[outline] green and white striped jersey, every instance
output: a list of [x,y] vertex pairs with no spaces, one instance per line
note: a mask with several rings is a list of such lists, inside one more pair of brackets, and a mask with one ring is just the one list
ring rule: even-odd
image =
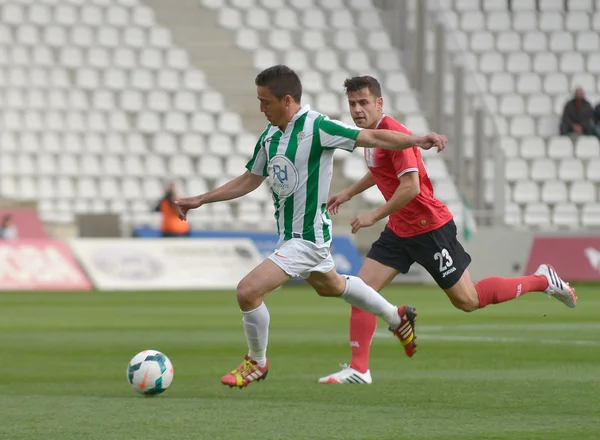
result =
[[269,124],[260,137],[256,145],[253,156],[245,167],[254,174],[267,177],[275,205],[275,217],[281,240],[301,238],[319,245],[329,245],[331,238],[331,220],[325,209],[333,172],[333,155],[336,148],[353,151],[360,128],[352,127],[341,122],[332,120],[305,105],[293,118],[283,133],[279,128]]

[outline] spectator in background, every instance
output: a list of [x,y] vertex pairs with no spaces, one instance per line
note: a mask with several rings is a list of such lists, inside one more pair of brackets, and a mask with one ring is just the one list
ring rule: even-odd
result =
[[600,103],[595,107],[594,114],[594,119],[596,134],[600,140]]
[[18,237],[18,232],[16,227],[10,214],[6,214],[2,219],[2,221],[0,224],[0,240],[16,240]]
[[179,219],[174,203],[178,198],[176,194],[174,183],[170,183],[167,188],[163,197],[156,206],[155,211],[162,213],[161,232],[163,237],[188,237],[190,234],[190,227],[188,223]]
[[577,87],[574,93],[573,99],[567,102],[564,108],[560,128],[560,135],[567,135],[572,134],[579,135],[596,135],[594,120],[594,110],[591,104],[584,97],[584,92],[581,87]]

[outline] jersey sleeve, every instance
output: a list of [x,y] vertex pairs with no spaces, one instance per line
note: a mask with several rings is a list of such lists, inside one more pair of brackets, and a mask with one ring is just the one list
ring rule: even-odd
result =
[[353,127],[340,121],[324,118],[319,121],[318,134],[322,148],[330,149],[341,149],[352,152],[355,148],[356,144],[356,140],[361,129],[357,127]]
[[418,159],[415,151],[415,147],[403,150],[397,151],[389,151],[396,174],[399,178],[403,175],[410,172],[419,172],[418,163]]
[[253,155],[246,165],[246,169],[253,174],[266,177],[268,176],[267,167],[267,156],[265,142],[266,135],[268,132],[268,127],[262,134],[259,139],[254,149]]

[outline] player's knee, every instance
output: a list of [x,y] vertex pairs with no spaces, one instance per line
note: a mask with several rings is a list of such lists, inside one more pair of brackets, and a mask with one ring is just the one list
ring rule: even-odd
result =
[[259,293],[257,289],[249,283],[242,280],[237,287],[237,300],[239,305],[242,310],[251,310],[256,307],[253,307],[259,298]]
[[477,298],[465,297],[453,300],[452,303],[456,308],[465,312],[472,312],[479,309],[479,302]]
[[315,286],[315,290],[319,296],[328,297],[332,297],[339,296],[343,293],[343,289],[340,293],[339,289],[332,285],[328,284],[320,284],[322,285]]

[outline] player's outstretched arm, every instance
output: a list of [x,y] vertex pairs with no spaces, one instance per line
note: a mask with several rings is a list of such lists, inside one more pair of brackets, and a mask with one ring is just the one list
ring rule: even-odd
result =
[[255,190],[262,184],[266,177],[253,174],[247,170],[245,173],[221,186],[205,193],[197,196],[179,199],[176,204],[178,215],[181,220],[186,220],[188,210],[198,208],[204,204],[222,201],[232,200],[243,196]]
[[374,185],[375,185],[375,181],[370,171],[368,171],[365,176],[346,189],[339,193],[330,197],[327,203],[326,208],[329,213],[333,215],[337,215],[340,205],[347,202],[357,195],[363,192]]
[[400,184],[390,199],[384,204],[380,206],[373,211],[369,213],[359,215],[351,220],[352,234],[356,233],[360,228],[372,226],[377,222],[382,219],[401,209],[420,194],[420,185],[418,172],[408,172],[402,176]]
[[446,136],[441,135],[434,133],[421,137],[390,130],[378,129],[379,130],[363,129],[358,135],[356,139],[356,146],[367,148],[379,148],[391,150],[401,150],[417,146],[423,149],[437,148],[438,152],[443,150],[446,146],[447,140]]

